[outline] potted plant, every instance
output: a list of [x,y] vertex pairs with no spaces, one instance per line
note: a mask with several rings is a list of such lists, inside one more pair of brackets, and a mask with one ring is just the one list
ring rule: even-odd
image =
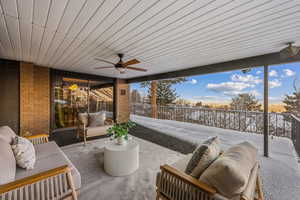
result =
[[125,123],[119,123],[114,125],[110,128],[107,130],[107,134],[112,135],[114,139],[118,140],[117,141],[117,144],[122,145],[126,144],[126,143],[128,139],[128,134],[129,130],[135,126],[137,125],[134,122],[130,121],[129,121]]

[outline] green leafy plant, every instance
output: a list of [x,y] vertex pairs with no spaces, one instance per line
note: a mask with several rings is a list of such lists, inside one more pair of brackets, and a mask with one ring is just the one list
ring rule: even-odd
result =
[[129,121],[125,123],[121,123],[113,125],[112,127],[107,130],[107,134],[112,135],[115,139],[119,137],[124,137],[127,141],[128,139],[128,133],[130,129],[136,126],[135,122]]

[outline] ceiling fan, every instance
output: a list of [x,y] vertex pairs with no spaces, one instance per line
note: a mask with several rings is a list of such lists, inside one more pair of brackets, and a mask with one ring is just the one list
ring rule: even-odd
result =
[[98,58],[95,58],[95,60],[96,60],[108,63],[113,65],[114,66],[100,67],[96,67],[93,69],[101,69],[114,68],[118,70],[121,74],[124,74],[127,68],[128,69],[133,70],[146,72],[147,70],[142,68],[138,68],[130,66],[131,65],[138,64],[141,62],[136,59],[133,59],[126,62],[123,62],[122,59],[124,55],[125,54],[118,54],[119,59],[120,58],[119,62],[115,63],[102,59]]

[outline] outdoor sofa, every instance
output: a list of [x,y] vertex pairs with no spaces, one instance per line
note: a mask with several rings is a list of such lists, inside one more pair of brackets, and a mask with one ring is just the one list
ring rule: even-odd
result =
[[[237,195],[233,198],[228,198],[221,194],[218,190],[203,182],[198,179],[191,176],[185,173],[185,170],[188,163],[192,156],[192,153],[186,155],[182,158],[176,162],[171,165],[163,165],[159,168],[162,170],[158,172],[156,181],[157,195],[156,200],[264,200],[264,196],[262,191],[262,187],[259,170],[259,165],[258,161],[255,161],[248,180],[247,185],[244,191]],[[227,183],[230,184],[231,180],[226,180]],[[222,152],[219,156],[219,159],[222,155]]]
[[[36,154],[36,160],[34,169],[28,170],[16,166],[15,180],[6,184],[0,185],[0,200],[33,200],[35,199],[40,200],[65,199],[70,199],[77,200],[77,194],[81,186],[81,177],[79,172],[55,142],[48,142],[48,135],[44,134],[30,136],[26,137],[33,143]],[[3,142],[3,138],[9,143],[11,139],[17,135],[7,126],[4,127],[1,127],[0,136],[1,141]],[[0,155],[4,156],[5,152],[4,148],[0,148]],[[5,173],[8,169],[3,169],[2,167],[0,173]],[[10,144],[8,144],[6,148],[10,148]]]

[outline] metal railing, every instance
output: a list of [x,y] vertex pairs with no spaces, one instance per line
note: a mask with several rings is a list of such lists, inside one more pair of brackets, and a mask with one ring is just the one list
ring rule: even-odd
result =
[[[195,107],[188,107],[166,106],[157,106],[158,118],[159,119],[173,120],[177,121],[195,123],[202,125],[235,130],[243,132],[247,132],[254,133],[263,134],[263,112],[244,111],[216,109]],[[290,114],[282,113],[269,113],[269,134],[271,135],[292,138],[292,117]],[[137,115],[151,117],[151,104],[131,104],[131,113]]]
[[294,144],[295,148],[298,153],[299,156],[300,154],[300,119],[294,115],[291,115],[291,122],[292,126],[291,133],[291,138]]

